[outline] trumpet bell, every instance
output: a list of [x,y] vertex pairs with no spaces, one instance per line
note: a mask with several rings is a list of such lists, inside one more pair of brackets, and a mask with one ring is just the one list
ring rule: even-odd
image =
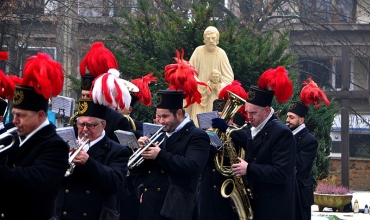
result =
[[15,136],[17,132],[17,127],[12,127],[14,128],[9,129],[5,132],[0,135],[0,141],[6,138],[7,137],[11,137],[12,140],[10,144],[6,145],[0,145],[0,153],[8,149],[14,145],[15,141]]

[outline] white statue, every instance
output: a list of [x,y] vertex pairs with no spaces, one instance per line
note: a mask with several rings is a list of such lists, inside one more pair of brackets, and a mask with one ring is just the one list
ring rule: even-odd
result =
[[[193,53],[189,61],[194,67],[198,72],[198,79],[203,82],[210,81],[213,70],[217,70],[221,76],[221,85],[227,85],[231,83],[234,79],[234,75],[227,56],[224,50],[217,46],[219,42],[219,33],[216,27],[210,26],[205,29],[203,37],[205,45],[198,46]],[[186,111],[190,116],[196,125],[198,125],[196,114],[200,113],[212,111],[212,104],[214,99],[206,97],[200,105],[196,103],[188,107]],[[200,92],[204,92],[204,88],[198,85],[198,89]],[[217,87],[216,90],[219,91]]]

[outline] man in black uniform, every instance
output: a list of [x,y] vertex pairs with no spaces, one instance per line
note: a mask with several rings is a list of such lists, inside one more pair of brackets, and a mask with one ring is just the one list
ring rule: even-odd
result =
[[[61,182],[68,166],[68,144],[59,137],[55,130],[55,126],[49,122],[47,118],[48,102],[50,95],[54,96],[58,95],[63,86],[63,69],[62,65],[54,61],[46,54],[38,53],[37,56],[31,56],[27,61],[24,68],[22,85],[16,87],[13,103],[12,113],[14,117],[13,122],[17,129],[18,136],[15,137],[15,143],[11,148],[0,154],[0,196],[1,194],[0,209],[1,217],[5,219],[21,219],[44,220],[50,219],[55,216],[55,200]],[[42,79],[42,84],[34,79]],[[41,71],[44,76],[39,76]]]
[[79,112],[77,120],[78,135],[79,143],[83,148],[73,160],[75,167],[72,173],[63,180],[57,199],[57,214],[60,219],[88,219],[95,220],[104,215],[108,209],[112,211],[111,214],[116,215],[119,219],[119,196],[122,192],[123,184],[125,180],[127,171],[127,164],[129,156],[129,149],[109,139],[104,130],[107,123],[105,119],[106,106],[96,104],[90,99],[83,98],[79,100]]
[[[247,132],[246,158],[239,158],[239,163],[232,164],[232,171],[238,177],[246,176],[250,184],[253,197],[251,204],[255,220],[264,220],[268,219],[285,220],[291,220],[295,219],[295,209],[294,204],[295,194],[294,190],[296,185],[295,175],[295,142],[293,134],[287,126],[277,119],[271,106],[274,94],[279,102],[285,102],[292,94],[292,85],[283,66],[276,69],[271,69],[266,71],[260,78],[258,86],[251,86],[248,95],[245,105],[251,127]],[[276,76],[272,79],[270,75]]]
[[[165,137],[165,141],[159,146],[155,144],[147,149],[142,155],[145,160],[139,167],[141,178],[137,180],[140,186],[140,197],[141,201],[139,217],[140,220],[151,220],[168,219],[163,216],[165,212],[170,210],[162,209],[171,180],[171,182],[186,191],[198,197],[199,178],[205,166],[209,151],[209,138],[206,132],[196,127],[189,117],[185,117],[185,111],[183,108],[183,98],[184,96],[182,91],[168,90],[159,90],[157,93],[157,114],[159,118],[159,122],[164,126]],[[199,219],[199,213],[195,205],[186,215],[194,216],[192,219]],[[139,139],[139,145],[144,146],[148,139],[146,136]],[[181,212],[182,206],[179,206],[177,211]]]
[[[314,202],[314,187],[315,181],[311,174],[312,165],[317,153],[318,143],[315,137],[310,133],[305,124],[305,120],[308,112],[308,104],[315,104],[320,105],[323,99],[328,106],[330,103],[327,99],[325,93],[318,87],[314,83],[310,78],[310,82],[302,89],[300,94],[301,100],[300,102],[296,101],[292,102],[289,107],[286,120],[287,126],[291,129],[296,141],[296,168],[297,172],[296,174],[298,189],[296,193],[297,202],[296,203],[296,220],[301,220],[299,219],[307,220],[311,219],[311,207]],[[315,97],[313,94],[321,95]]]
[[[202,178],[200,192],[200,219],[217,219],[221,220],[226,219],[239,219],[237,212],[232,209],[236,206],[230,198],[224,198],[221,194],[221,187],[225,180],[232,177],[231,176],[227,177],[219,172],[215,164],[215,157],[220,157],[224,159],[223,166],[231,166],[230,161],[227,153],[224,154],[224,158],[220,155],[216,148],[221,146],[214,146],[210,145],[210,152],[206,166],[202,174]],[[220,114],[223,110],[225,105],[229,98],[228,91],[233,93],[243,99],[242,102],[247,98],[247,92],[242,88],[240,83],[236,79],[233,83],[226,86],[219,92],[219,99],[214,100],[213,105],[213,111],[218,111]],[[229,123],[234,122],[244,125],[245,117],[238,113],[237,116],[238,120],[235,120],[235,115],[231,117]],[[225,127],[228,127],[227,123],[221,118],[212,119],[214,124],[220,124],[223,122]],[[237,146],[237,152],[239,152],[239,146]],[[220,128],[225,133],[226,128],[224,130]],[[230,110],[230,105],[228,109]],[[218,123],[216,122],[222,120]]]

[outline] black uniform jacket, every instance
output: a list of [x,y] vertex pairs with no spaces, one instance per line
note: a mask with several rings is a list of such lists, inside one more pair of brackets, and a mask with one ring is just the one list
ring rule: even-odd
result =
[[[130,126],[128,121],[126,117],[125,117],[120,113],[111,108],[107,108],[106,111],[106,116],[105,121],[106,119],[106,125],[105,130],[107,137],[116,142],[119,143],[119,141],[117,137],[114,132],[114,131],[119,130],[130,131]],[[73,128],[74,127],[75,135],[77,138],[78,134],[78,130],[76,126],[76,124],[78,116],[74,118]]]
[[[296,166],[297,172],[296,176],[298,185],[298,192],[296,192],[297,196],[299,197],[297,206],[300,205],[303,207],[303,219],[310,219],[311,215],[311,207],[314,203],[313,186],[315,184],[315,180],[312,178],[311,173],[312,166],[317,153],[318,143],[315,137],[309,132],[307,128],[304,128],[295,135],[297,149],[296,162]],[[296,219],[301,219],[297,217]]]
[[260,132],[252,139],[250,131],[248,129],[248,143],[246,147],[246,154],[248,163],[247,172],[247,176],[252,188],[253,200],[251,201],[255,220],[264,220],[268,219],[283,220],[287,220],[294,219],[294,191],[296,184],[295,175],[295,140],[293,134],[287,126],[281,122],[273,115],[267,122]]
[[4,215],[4,219],[26,219],[43,220],[50,219],[55,212],[55,199],[57,195],[58,189],[68,166],[68,154],[69,148],[67,144],[56,134],[54,125],[49,124],[38,131],[19,148],[19,137],[15,138],[16,142],[12,148],[0,154],[1,161],[0,164],[0,209],[0,213]]
[[129,156],[129,150],[125,147],[115,142],[104,136],[104,138],[95,144],[87,151],[89,158],[84,165],[77,165],[72,174],[64,179],[57,198],[57,213],[60,219],[88,219],[95,220],[99,218],[102,205],[117,211],[118,203],[118,195],[121,191],[127,174],[127,164]]
[[[142,202],[140,207],[139,220],[149,219],[152,220],[164,219],[160,214],[169,185],[168,175],[171,175],[173,183],[187,191],[193,193],[197,193],[199,177],[204,168],[208,158],[210,141],[208,136],[205,131],[195,127],[193,121],[189,121],[184,127],[167,138],[161,146],[161,150],[155,160],[146,160],[139,166],[140,173],[145,179],[139,179],[139,183],[143,183],[143,189]],[[195,210],[193,213],[193,219],[199,219],[199,213]]]

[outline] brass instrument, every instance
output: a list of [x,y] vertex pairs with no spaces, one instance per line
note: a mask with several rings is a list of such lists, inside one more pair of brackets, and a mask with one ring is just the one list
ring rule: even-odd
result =
[[[253,213],[248,195],[242,178],[234,176],[234,180],[232,179],[226,179],[221,187],[221,195],[225,198],[231,198],[234,204],[238,214],[240,220],[253,220]],[[238,163],[238,157],[243,158],[245,153],[241,147],[237,155],[233,142],[231,140],[230,136],[233,131],[239,130],[243,128],[236,129],[232,129],[224,133],[223,133],[216,129],[216,133],[223,143],[223,147],[219,149],[221,151],[216,154],[214,161],[215,161],[215,167],[223,176],[228,177],[232,177],[233,175],[231,168],[231,164]],[[241,107],[245,104],[245,100],[233,93],[229,91],[228,92],[229,97],[221,114],[220,118],[224,119],[227,122],[232,118],[239,109]],[[225,157],[229,157],[230,163],[227,167],[224,163]]]
[[90,140],[86,138],[87,134],[85,134],[84,138],[82,140],[79,144],[78,148],[73,151],[71,151],[69,157],[68,161],[69,163],[69,167],[66,172],[65,175],[65,177],[71,176],[73,172],[76,165],[73,161],[74,159],[81,150],[83,150],[87,151],[89,149],[90,145]]
[[70,126],[73,126],[74,122],[74,120],[77,116],[78,114],[78,110],[77,112],[73,114],[70,118]]
[[[246,189],[242,177],[233,176],[233,179],[226,179],[223,183],[221,187],[221,194],[225,199],[230,197],[233,201],[237,211],[240,220],[253,220],[253,213],[252,208],[250,203],[251,195],[250,191]],[[226,140],[224,143],[224,147],[228,152],[229,159],[231,164],[239,163],[238,159],[238,155],[236,153],[235,147],[230,137],[231,133],[237,130],[241,130],[244,126],[243,127],[236,129],[231,130],[226,132]]]
[[[228,92],[228,99],[222,112],[220,116],[220,118],[224,119],[227,122],[232,118],[239,109],[241,107],[244,105],[246,101],[237,95],[229,91]],[[230,166],[225,166],[224,163],[224,159],[226,155],[227,157],[227,152],[224,147],[219,149],[220,151],[219,153],[215,155],[215,167],[218,172],[220,172],[223,176],[230,177],[232,176],[232,171]],[[221,132],[216,129],[215,132],[224,144],[225,138],[226,140],[225,134]],[[244,158],[244,151],[240,151],[239,157]]]
[[127,118],[130,124],[131,124],[132,130],[136,131],[136,126],[134,120],[129,116],[131,115],[127,115],[123,114],[123,116]]
[[15,141],[15,135],[17,132],[17,127],[15,127],[8,129],[8,130],[0,135],[0,140],[1,140],[7,137],[11,137],[12,138],[12,142],[8,145],[4,146],[6,145],[0,145],[0,153],[8,149],[14,145]]
[[137,150],[131,155],[129,159],[128,164],[129,169],[134,168],[132,167],[138,166],[143,162],[144,158],[141,157],[141,154],[146,150],[153,144],[155,143],[159,145],[164,141],[164,137],[161,142],[156,142],[159,137],[161,137],[164,126],[163,126],[155,132],[150,138],[148,142],[145,146]]

